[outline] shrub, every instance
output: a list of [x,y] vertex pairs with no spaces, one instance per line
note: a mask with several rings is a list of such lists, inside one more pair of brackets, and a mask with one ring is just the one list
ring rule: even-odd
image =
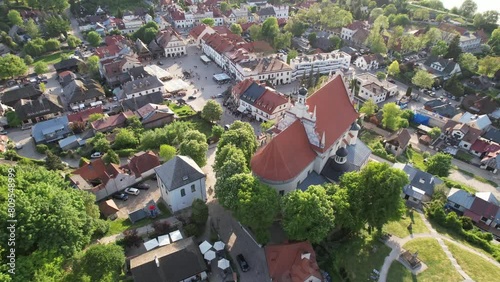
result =
[[454,231],[459,233],[463,232],[462,225],[462,224],[459,218],[455,212],[449,212],[446,216],[446,226],[453,230]]
[[193,201],[192,206],[192,216],[191,214],[192,221],[198,225],[204,226],[206,224],[208,217],[208,207],[205,202],[199,199],[197,199]]
[[90,162],[89,159],[85,158],[86,157],[81,157],[79,163],[79,167],[81,167]]
[[139,247],[140,245],[143,241],[141,237],[137,234],[137,230],[133,229],[135,230],[128,230],[123,232],[124,234],[123,242],[126,247],[133,247],[131,246]]
[[6,160],[17,161],[21,160],[22,157],[15,151],[11,150],[8,150],[4,153],[4,157]]
[[98,219],[95,222],[95,228],[93,236],[96,238],[99,238],[105,235],[109,230],[109,224],[106,220]]
[[167,234],[172,231],[172,228],[170,224],[166,221],[156,221],[152,223],[154,230],[152,237],[156,237]]
[[40,145],[36,145],[36,151],[41,154],[45,154],[48,149],[49,149],[47,145],[43,144],[38,144]]
[[184,227],[184,231],[188,237],[192,236],[199,237],[202,233],[202,229],[197,226],[196,224],[192,223],[190,223]]
[[133,155],[136,151],[136,149],[121,149],[119,150],[115,150],[115,151],[118,155],[120,157],[128,157]]
[[462,226],[463,229],[467,231],[470,230],[472,230],[474,227],[472,220],[469,217],[461,216],[460,219]]

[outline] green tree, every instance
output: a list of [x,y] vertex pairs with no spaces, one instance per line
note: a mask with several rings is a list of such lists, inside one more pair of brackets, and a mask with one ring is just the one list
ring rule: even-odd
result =
[[415,74],[412,79],[412,83],[417,86],[421,88],[423,88],[430,89],[434,83],[434,79],[432,75],[426,71],[424,70],[418,70]]
[[282,201],[282,210],[281,212],[283,217],[282,224],[289,238],[295,240],[308,240],[312,243],[316,244],[321,242],[330,232],[333,228],[335,219],[333,202],[328,197],[325,189],[321,186],[314,185],[309,187],[306,191],[299,190],[295,190],[287,194]]
[[294,59],[298,56],[298,52],[294,49],[293,49],[289,51],[287,55],[287,63],[291,63],[289,62]]
[[400,69],[399,64],[397,60],[395,60],[389,65],[388,70],[388,74],[391,76],[396,76],[400,73]]
[[73,49],[80,45],[82,42],[79,38],[73,35],[68,35],[67,42],[69,47]]
[[211,132],[213,137],[220,138],[224,132],[225,131],[223,127],[219,125],[214,125],[212,126],[212,130]]
[[360,112],[366,114],[364,115],[370,116],[374,114],[377,111],[378,107],[376,103],[373,100],[369,99],[364,102],[362,107],[360,108]]
[[114,164],[120,164],[120,160],[118,154],[112,150],[111,149],[107,151],[102,158],[103,161],[107,164],[113,163]]
[[222,13],[225,13],[230,10],[230,7],[228,3],[226,2],[221,2],[220,5],[220,9]]
[[212,18],[205,18],[201,20],[201,24],[202,23],[209,26],[214,26],[215,24],[215,20]]
[[441,134],[442,133],[440,128],[438,127],[433,127],[428,133],[429,137],[433,138],[431,139],[433,140],[437,139]]
[[386,6],[385,5],[384,11],[384,15],[387,16],[392,15],[390,14],[395,14],[397,13],[397,9],[394,4],[390,4]]
[[271,43],[273,43],[275,38],[278,36],[279,32],[279,28],[277,20],[275,17],[269,17],[263,22],[261,32],[261,36],[266,40]]
[[500,57],[487,56],[479,60],[478,65],[478,73],[491,77],[500,69]]
[[163,159],[162,160],[166,162],[167,161],[173,158],[176,154],[176,148],[167,144],[165,144],[160,146],[159,156]]
[[316,33],[313,32],[308,35],[308,40],[311,45],[315,45],[317,38],[317,37]]
[[46,18],[44,24],[45,30],[47,33],[49,37],[58,37],[62,34],[66,36],[67,36],[67,31],[71,30],[70,29],[70,25],[69,21],[61,17],[57,16],[52,16],[48,18]]
[[460,14],[467,18],[468,18],[472,17],[475,13],[477,9],[477,4],[472,0],[465,0],[462,4],[459,9]]
[[189,123],[185,122],[176,121],[166,126],[166,132],[164,133],[166,138],[166,142],[159,143],[161,144],[165,144],[165,143],[169,144],[173,146],[178,146],[185,138],[185,133],[193,128],[191,126]]
[[156,24],[156,22],[151,21],[140,27],[137,31],[132,34],[132,39],[137,40],[135,39],[139,39],[142,41],[147,44],[149,44],[154,37],[158,32],[160,30],[158,24]]
[[46,52],[45,47],[45,42],[46,41],[41,38],[38,38],[31,40],[27,43],[24,45],[23,49],[25,53],[33,57],[37,57],[41,55]]
[[103,133],[99,132],[89,141],[89,144],[97,151],[103,153],[107,152],[110,148],[110,144],[106,137]]
[[45,165],[48,170],[60,170],[64,168],[64,165],[63,165],[61,160],[60,157],[54,154],[49,150],[46,153]]
[[190,130],[185,132],[185,136],[184,141],[181,142],[179,146],[179,154],[191,157],[201,168],[206,164],[206,154],[208,150],[208,146],[205,135],[196,130]]
[[42,9],[42,10],[53,11],[61,13],[66,9],[70,6],[69,5],[68,0],[38,0],[38,3]]
[[223,111],[221,105],[217,102],[213,100],[209,100],[205,105],[202,110],[201,114],[202,118],[212,123],[221,119]]
[[432,47],[431,52],[431,54],[435,56],[440,56],[444,55],[448,53],[448,45],[445,41],[441,40],[440,40]]
[[380,80],[384,80],[386,78],[386,74],[384,72],[378,71],[376,74],[377,78]]
[[460,37],[461,36],[457,35],[451,41],[448,46],[448,50],[444,57],[447,58],[451,58],[455,61],[457,61],[462,52],[462,50],[460,46],[459,45],[460,41]]
[[20,26],[23,24],[23,20],[20,14],[17,10],[10,10],[7,15],[7,17],[11,25],[16,25]]
[[394,103],[388,103],[383,106],[382,111],[383,113],[382,118],[382,124],[384,128],[387,128],[394,131],[398,129],[399,129],[401,116],[402,111],[401,110],[399,106]]
[[404,27],[409,25],[411,22],[408,16],[409,15],[403,14],[399,14],[395,16],[392,22],[392,25],[396,26],[400,26]]
[[430,13],[428,9],[422,8],[420,9],[418,9],[414,10],[413,15],[413,19],[416,20],[423,20],[421,21],[429,20],[430,16]]
[[[429,46],[433,46],[434,45],[442,38],[442,34],[440,30],[438,28],[432,27],[425,33],[424,37],[425,45]],[[436,54],[438,55],[442,55],[446,52],[443,52],[443,54]]]
[[464,88],[462,82],[455,73],[451,78],[447,80],[444,86],[444,89],[451,93],[453,95],[458,97],[463,96],[464,92]]
[[444,21],[445,19],[445,15],[443,14],[438,14],[436,17],[436,22],[440,23]]
[[248,28],[248,33],[249,33],[252,40],[256,41],[261,39],[262,35],[262,26],[257,24],[254,24]]
[[294,35],[292,36],[300,37],[304,33],[307,28],[307,26],[304,22],[297,18],[289,18],[284,28],[285,30],[286,31],[290,32]]
[[92,31],[87,34],[87,41],[94,47],[96,47],[100,45],[102,41],[102,39],[100,35],[96,32],[94,31]]
[[[214,170],[217,174],[217,180],[221,177],[226,177],[235,174],[248,172],[248,165],[246,161],[245,156],[242,150],[238,148],[233,144],[227,144],[216,151],[215,161],[213,167]],[[219,175],[219,173],[229,160],[231,163],[232,161],[231,168],[227,167],[225,172],[230,172],[226,175]]]
[[79,65],[79,71],[88,75],[93,78],[98,78],[100,77],[99,68],[99,64],[100,60],[98,56],[94,55],[93,55],[88,58],[86,62]]
[[57,39],[51,38],[53,39],[48,39],[44,44],[45,50],[49,52],[51,51],[55,51],[60,49],[60,43]]
[[242,35],[241,34],[243,31],[241,25],[237,23],[233,23],[230,27],[231,32],[238,35]]
[[384,12],[382,8],[373,8],[375,9],[371,10],[370,15],[369,14],[370,19],[375,19],[384,14]]
[[276,50],[277,49],[289,48],[291,45],[292,34],[290,32],[286,32],[284,33],[280,33],[274,38],[273,42],[273,46]]
[[452,158],[451,155],[450,155],[443,153],[438,153],[428,158],[426,165],[427,167],[427,172],[440,177],[447,177],[451,168],[451,162]]
[[406,97],[411,97],[412,93],[412,89],[413,90],[411,86],[410,85],[407,89],[406,93],[405,94]]
[[28,68],[23,60],[19,57],[15,55],[9,54],[6,55],[0,58],[0,78],[4,79],[11,78],[24,75],[28,70]]
[[25,55],[24,57],[24,61],[26,65],[30,65],[34,62],[33,58],[29,55]]
[[273,121],[266,121],[262,122],[260,126],[263,133],[264,132],[268,130],[275,125],[275,122]]
[[[249,173],[239,173],[237,174],[233,174],[227,177],[220,178],[220,176],[217,177],[217,181],[215,185],[215,195],[218,200],[219,204],[226,209],[233,211],[237,211],[238,201],[238,194],[240,190],[249,190],[255,183],[255,178]],[[220,171],[225,171],[232,161],[228,160],[228,162]]]
[[34,70],[36,74],[41,75],[39,74],[44,74],[48,72],[48,67],[46,63],[42,61],[40,61],[34,64]]
[[32,38],[36,38],[39,37],[40,33],[39,27],[38,26],[34,21],[34,20],[30,18],[23,24],[23,28],[28,35]]
[[123,248],[115,244],[97,244],[89,247],[82,256],[81,260],[76,263],[75,271],[75,281],[79,280],[76,277],[87,277],[91,281],[118,281],[122,271],[123,266],[125,263],[125,257]]
[[94,121],[102,119],[104,116],[104,114],[100,113],[93,113],[95,114],[90,114],[88,120],[88,122],[94,122]]
[[229,130],[222,135],[217,147],[218,151],[228,144],[232,144],[237,147],[241,149],[244,154],[248,165],[251,158],[257,149],[257,143],[253,127],[250,124],[239,121],[235,121],[231,126]]
[[191,207],[192,213],[191,217],[194,222],[199,225],[203,225],[204,226],[207,221],[209,213],[207,204],[204,201],[200,199],[195,199],[193,202]]
[[139,141],[136,137],[134,133],[134,132],[129,129],[125,128],[121,128],[116,135],[115,140],[113,144],[113,148],[118,149],[135,148],[139,145]]
[[341,48],[343,43],[343,42],[341,38],[335,35],[330,37],[329,38],[331,49],[336,50]]
[[492,33],[488,41],[488,44],[491,48],[494,54],[499,55],[500,55],[500,27],[498,28],[496,28]]

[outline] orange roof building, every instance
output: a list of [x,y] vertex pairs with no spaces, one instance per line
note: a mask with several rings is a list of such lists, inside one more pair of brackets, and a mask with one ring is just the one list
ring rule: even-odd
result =
[[300,88],[298,99],[293,107],[286,111],[283,119],[277,124],[272,132],[276,132],[270,141],[256,152],[251,161],[252,172],[263,182],[275,188],[281,195],[290,192],[298,188],[306,190],[309,185],[326,183],[328,180],[336,182],[342,173],[359,169],[366,163],[371,152],[357,137],[359,127],[356,122],[358,115],[352,103],[352,98],[341,75],[337,75],[308,98],[306,88]]
[[323,281],[323,278],[316,260],[316,255],[310,243],[306,241],[307,242],[302,242],[279,245],[267,245],[265,248],[265,253],[269,271],[270,277],[273,282],[290,282]]

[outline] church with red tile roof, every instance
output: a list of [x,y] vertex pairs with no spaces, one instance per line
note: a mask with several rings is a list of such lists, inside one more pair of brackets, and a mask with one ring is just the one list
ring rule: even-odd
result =
[[356,122],[359,116],[353,105],[353,99],[341,75],[337,75],[307,98],[307,91],[304,87],[299,90],[298,98],[293,107],[285,113],[284,117],[275,127],[272,131],[277,133],[267,144],[258,150],[251,160],[252,172],[263,182],[275,188],[282,195],[298,188],[305,190],[309,185],[322,184],[326,182],[338,181],[339,177],[346,172],[360,169],[366,163],[371,152],[357,137],[359,126]]

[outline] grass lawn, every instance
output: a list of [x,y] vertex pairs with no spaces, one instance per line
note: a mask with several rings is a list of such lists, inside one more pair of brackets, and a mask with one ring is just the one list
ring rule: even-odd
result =
[[445,243],[454,257],[465,272],[474,280],[479,282],[484,281],[497,281],[500,276],[500,268],[497,267],[483,258],[459,247],[455,244],[450,242],[445,241]]
[[350,281],[368,281],[373,269],[381,270],[385,257],[389,255],[391,249],[380,242],[371,238],[367,233],[363,233],[359,236],[330,248],[331,253],[330,255],[333,262],[331,261],[325,266],[329,271],[332,276],[332,281],[346,281],[346,279],[342,280],[339,274],[339,271],[345,273]]
[[415,167],[423,171],[426,171],[426,166],[424,162],[424,159],[423,154],[413,149],[409,148],[408,148],[406,152],[406,154],[409,160],[414,166]]
[[360,134],[359,138],[368,146],[371,148],[377,143],[379,143],[382,139],[382,137],[372,132],[367,130],[363,130]]
[[121,233],[126,230],[137,228],[150,224],[159,219],[167,218],[171,216],[170,211],[165,207],[161,205],[157,205],[161,212],[161,214],[154,219],[149,217],[132,224],[128,218],[118,218],[112,221],[108,220],[110,227],[108,231],[105,236],[108,236]]
[[467,162],[467,163],[471,161],[475,156],[467,152],[460,150],[459,149],[454,157],[462,161]]
[[167,102],[168,107],[178,116],[181,118],[184,117],[188,117],[193,115],[197,113],[187,104],[181,105],[177,105],[179,104],[171,102],[169,103]]
[[415,277],[398,262],[393,262],[389,270],[387,281],[441,281],[439,282],[448,281],[453,282],[462,280],[462,278],[452,265],[439,245],[436,239],[428,238],[417,238],[405,244],[403,248],[413,253],[418,250],[418,256],[428,267],[425,271],[419,274]]
[[[407,228],[412,220],[410,216],[409,210],[407,210],[405,215],[400,220],[387,223],[383,228],[383,232],[389,233],[400,238],[403,238],[410,235],[410,234]],[[412,230],[413,234],[424,233],[428,233],[429,231],[422,220],[418,213],[414,211],[413,216],[413,221]]]
[[73,51],[60,51],[50,54],[44,55],[35,59],[34,58],[34,63],[39,62],[41,61],[46,63],[48,65],[52,65],[58,63],[62,60],[62,56],[65,54],[68,55],[68,56],[73,54],[75,52]]
[[183,120],[193,125],[194,129],[195,129],[206,135],[208,139],[208,137],[212,136],[212,128],[213,124],[203,119],[198,115],[195,115],[190,117]]

